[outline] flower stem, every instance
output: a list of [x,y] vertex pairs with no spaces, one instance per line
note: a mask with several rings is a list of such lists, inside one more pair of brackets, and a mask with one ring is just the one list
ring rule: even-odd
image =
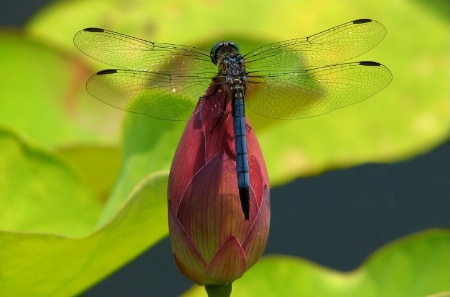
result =
[[224,285],[207,285],[206,284],[205,289],[208,295],[208,297],[229,297],[231,294],[232,288],[232,284],[231,282]]

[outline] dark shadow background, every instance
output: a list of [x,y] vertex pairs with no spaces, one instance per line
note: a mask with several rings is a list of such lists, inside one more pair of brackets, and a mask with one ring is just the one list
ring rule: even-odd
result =
[[[303,178],[271,191],[271,202],[272,216],[270,236],[265,254],[279,254],[299,256],[336,270],[347,271],[358,267],[370,254],[383,245],[400,237],[431,228],[450,226],[450,205],[448,197],[450,190],[450,144],[448,142],[431,151],[408,161],[388,165],[368,164],[345,170],[335,170],[315,177]],[[192,286],[192,282],[186,279],[177,269],[172,258],[169,240],[165,238],[161,242],[109,277],[86,292],[85,296],[91,297],[112,296],[177,296]],[[21,26],[41,7],[50,1],[2,0],[0,7],[0,26]]]

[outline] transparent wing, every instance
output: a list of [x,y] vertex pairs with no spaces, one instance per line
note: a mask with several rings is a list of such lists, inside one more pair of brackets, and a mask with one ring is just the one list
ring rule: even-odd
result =
[[162,43],[152,42],[108,30],[97,28],[87,28],[76,33],[74,37],[74,43],[78,49],[87,55],[97,60],[109,65],[121,68],[136,70],[155,72],[174,73],[180,73],[199,70],[218,69],[210,60],[208,51],[194,47]]
[[266,117],[282,119],[297,119],[317,116],[361,101],[375,94],[387,86],[392,81],[392,75],[388,68],[376,62],[355,62],[293,71],[262,71],[250,73],[248,78],[246,100],[246,106],[251,110]]
[[86,87],[89,93],[97,99],[117,108],[128,111],[147,115],[156,118],[174,120],[185,120],[189,118],[199,99],[211,83],[211,76],[204,73],[189,75],[175,75],[142,71],[122,70],[103,70],[92,76],[88,81]]
[[366,19],[361,19],[345,23],[308,37],[289,40],[270,44],[254,50],[245,55],[246,66],[248,71],[264,70],[266,68],[274,68],[278,69],[293,68],[298,69],[317,66],[336,64],[358,56],[366,52],[371,49],[383,39],[386,34],[386,29],[382,24],[374,20]]
[[[359,62],[336,65],[336,63],[355,57],[369,50],[383,39],[386,33],[384,26],[374,20],[362,19],[340,25],[312,36],[275,43],[258,48],[245,56],[248,74],[247,95],[246,100],[248,108],[262,115],[273,118],[292,119],[316,116],[364,100],[388,85],[392,78],[390,71],[384,66],[374,62]],[[87,84],[88,91],[99,100],[123,110],[145,114],[155,118],[177,120],[187,119],[201,96],[206,90],[217,73],[217,68],[210,60],[208,51],[193,47],[151,42],[107,30],[95,28],[88,28],[77,33],[74,38],[75,45],[84,53],[102,62],[129,70],[104,70],[91,77]],[[214,107],[211,113],[216,116],[218,108]]]

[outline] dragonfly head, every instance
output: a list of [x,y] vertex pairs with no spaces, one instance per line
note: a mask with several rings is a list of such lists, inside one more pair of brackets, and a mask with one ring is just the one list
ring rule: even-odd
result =
[[222,41],[215,44],[212,48],[210,54],[211,61],[216,65],[217,65],[220,59],[226,54],[239,54],[240,52],[238,45],[233,42]]

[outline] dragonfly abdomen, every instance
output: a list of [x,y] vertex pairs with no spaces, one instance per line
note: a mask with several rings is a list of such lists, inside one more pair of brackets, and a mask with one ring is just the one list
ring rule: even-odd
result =
[[246,136],[245,114],[244,99],[244,88],[242,84],[236,84],[231,86],[232,104],[233,124],[235,139],[236,163],[237,179],[241,205],[246,220],[249,220],[249,196],[250,184],[249,169]]

